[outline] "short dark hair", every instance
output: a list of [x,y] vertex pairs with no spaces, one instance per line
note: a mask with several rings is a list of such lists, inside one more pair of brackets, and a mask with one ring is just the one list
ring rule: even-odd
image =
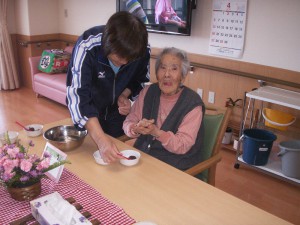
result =
[[129,61],[142,57],[146,54],[148,42],[148,33],[144,24],[139,18],[133,15],[126,11],[121,11],[112,15],[109,19],[105,27],[102,38],[101,43],[103,47],[104,53],[106,57],[110,54],[114,54]]

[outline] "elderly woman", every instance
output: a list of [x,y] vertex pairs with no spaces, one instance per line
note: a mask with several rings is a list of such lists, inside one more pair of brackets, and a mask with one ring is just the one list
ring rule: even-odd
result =
[[203,101],[197,93],[182,84],[189,72],[190,64],[184,51],[174,48],[165,48],[158,57],[155,67],[156,75],[158,82],[144,88],[133,105],[131,111],[126,118],[123,124],[123,128],[126,135],[134,139],[133,146],[179,169],[184,170],[193,166],[202,160],[201,152],[203,132],[202,119],[204,114],[205,108]]

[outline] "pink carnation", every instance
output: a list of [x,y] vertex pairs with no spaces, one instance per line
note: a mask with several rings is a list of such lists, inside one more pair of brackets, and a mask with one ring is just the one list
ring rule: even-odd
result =
[[19,148],[17,147],[13,147],[15,148],[8,148],[7,153],[11,158],[16,158],[17,153],[19,153]]
[[22,170],[25,172],[29,172],[30,171],[32,167],[32,163],[28,160],[22,160],[20,164],[21,171]]
[[9,158],[6,156],[2,156],[4,157],[0,158],[0,166],[3,166],[4,162]]
[[7,173],[11,173],[13,170],[15,166],[15,162],[14,164],[13,160],[8,159],[4,161],[3,166],[6,174]]
[[19,161],[20,163],[19,159],[14,159],[13,161],[12,159],[14,166],[14,167],[18,167],[19,165]]
[[1,155],[4,151],[4,147],[0,147],[0,153]]
[[30,155],[29,158],[29,160],[32,162],[34,162],[40,159],[39,158],[35,153],[34,155]]
[[50,158],[46,158],[40,162],[37,166],[36,169],[39,171],[43,170],[49,167],[50,163]]
[[15,172],[5,172],[3,175],[3,180],[5,181],[9,181],[14,175],[15,177]]

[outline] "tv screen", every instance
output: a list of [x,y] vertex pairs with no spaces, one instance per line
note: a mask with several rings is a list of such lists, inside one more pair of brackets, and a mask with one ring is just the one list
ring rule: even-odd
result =
[[192,9],[195,8],[196,0],[117,0],[117,11],[128,11],[133,14],[140,18],[145,24],[149,32],[150,32],[179,35],[187,35],[187,36],[191,34],[191,21]]

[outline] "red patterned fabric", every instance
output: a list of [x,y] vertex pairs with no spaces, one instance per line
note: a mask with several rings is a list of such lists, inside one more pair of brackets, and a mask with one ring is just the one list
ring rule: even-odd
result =
[[[63,198],[73,197],[76,201],[83,206],[83,211],[87,211],[91,213],[92,217],[89,218],[89,220],[96,218],[103,224],[112,225],[110,224],[118,225],[116,224],[122,225],[131,224],[135,223],[135,220],[125,213],[123,209],[113,203],[112,203],[93,188],[65,168],[58,184],[49,179],[42,179],[42,192],[39,197],[52,193],[56,190]],[[29,201],[25,201],[21,202],[15,200],[11,198],[9,194],[4,187],[0,187],[0,224],[3,225],[7,224],[28,214],[31,213]]]

